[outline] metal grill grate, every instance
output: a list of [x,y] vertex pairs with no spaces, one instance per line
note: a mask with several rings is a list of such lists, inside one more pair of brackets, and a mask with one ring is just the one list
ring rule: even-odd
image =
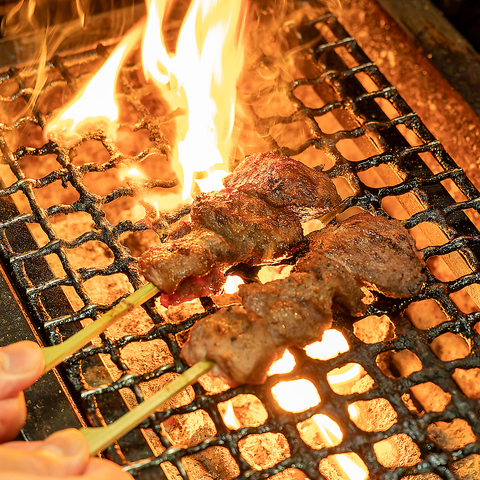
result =
[[[227,390],[205,382],[194,386],[107,452],[134,475],[176,478],[269,478],[343,478],[331,455],[354,451],[363,460],[373,478],[466,478],[466,471],[479,463],[479,361],[478,255],[480,240],[477,227],[478,191],[330,12],[314,19],[308,7],[300,22],[297,9],[278,35],[289,42],[281,74],[266,87],[240,94],[257,130],[241,140],[245,154],[260,150],[277,150],[314,166],[325,165],[352,212],[359,209],[400,218],[413,233],[429,264],[428,283],[420,297],[399,301],[377,298],[362,323],[337,315],[333,326],[347,338],[350,350],[329,360],[313,360],[302,350],[291,350],[297,364],[291,373],[270,377],[264,386],[244,386]],[[46,66],[47,81],[32,114],[21,111],[29,101],[37,70],[10,70],[0,75],[0,145],[5,161],[0,170],[4,185],[0,193],[1,256],[33,319],[49,344],[54,344],[81,328],[81,322],[96,318],[142,282],[136,269],[136,256],[164,235],[169,225],[188,213],[188,209],[158,216],[152,201],[157,191],[177,188],[173,175],[152,170],[152,158],[166,166],[170,153],[167,127],[171,117],[159,101],[153,88],[139,83],[140,67],[135,62],[122,71],[120,96],[131,117],[121,121],[119,137],[114,143],[101,130],[89,132],[71,150],[43,140],[42,130],[53,103],[54,107],[105,59],[105,48],[100,45],[95,51],[56,58]],[[152,300],[67,361],[62,371],[91,425],[107,424],[157,389],[186,367],[177,355],[192,323],[217,308],[220,296],[166,313]],[[322,400],[318,405],[296,415],[280,409],[270,391],[277,382],[308,378],[315,386]],[[308,436],[313,414],[326,414],[341,427],[344,438],[331,448]],[[224,401],[260,411],[258,422],[249,420],[238,430],[227,428],[222,419]],[[332,385],[326,374],[350,363],[361,364],[362,378],[342,391]],[[279,60],[264,52],[244,76],[261,77]],[[147,180],[127,175],[131,167],[156,172]],[[348,408],[354,402],[361,416],[352,420]],[[138,137],[142,148],[130,148],[130,137]],[[262,449],[268,452],[267,459],[257,456]],[[147,216],[137,214],[141,204]]]

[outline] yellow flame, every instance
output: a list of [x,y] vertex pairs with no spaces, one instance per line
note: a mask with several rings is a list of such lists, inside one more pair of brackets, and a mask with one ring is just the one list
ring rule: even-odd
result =
[[129,176],[141,176],[140,172],[135,168],[132,168],[127,172]]
[[295,366],[295,360],[293,355],[286,349],[283,356],[278,360],[272,364],[268,372],[269,376],[276,374],[283,374],[292,371]]
[[366,480],[369,476],[369,472],[367,468],[364,463],[357,454],[353,453],[347,454],[341,454],[333,456],[338,463],[341,468],[343,469],[349,480]]
[[244,282],[242,278],[241,277],[232,275],[233,276],[227,276],[227,278],[225,283],[223,287],[224,292],[228,294],[232,294],[238,291],[239,284],[240,285],[244,283]]
[[362,369],[359,364],[348,364],[343,367],[338,368],[333,370],[327,374],[327,379],[330,385],[336,385],[359,379]]
[[227,407],[224,415],[223,416],[223,420],[227,428],[236,430],[237,429],[241,426],[237,418],[233,409],[232,401],[228,401],[227,403]]
[[332,329],[325,331],[321,342],[316,342],[305,347],[305,350],[308,356],[315,359],[326,360],[333,358],[349,350],[349,346],[345,338],[339,331]]
[[271,389],[273,396],[281,408],[290,412],[300,412],[316,406],[320,403],[320,397],[314,385],[309,381],[305,379],[296,380],[287,382],[280,382]]
[[202,179],[196,179],[195,181],[199,187],[202,192],[211,192],[220,190],[224,188],[222,180],[228,175],[227,171],[219,169],[220,170],[215,170],[210,173],[206,178]]
[[[342,469],[349,480],[364,480],[368,478],[369,473],[364,463],[356,453],[348,453],[346,454],[342,454],[332,455],[332,457]],[[342,440],[343,436],[341,429],[334,421],[327,416],[323,415],[314,415],[312,418],[319,430],[319,431],[327,446],[338,446]]]
[[84,88],[80,90],[72,101],[48,123],[45,129],[47,137],[54,137],[56,141],[63,141],[67,143],[77,137],[75,131],[87,121],[92,119],[105,125],[110,132],[112,130],[118,117],[118,108],[115,97],[115,86],[120,66],[133,47],[141,32],[139,28],[135,28],[131,33],[127,35],[117,47],[90,82]]
[[[169,54],[162,33],[162,25],[172,4],[171,0],[151,0],[142,49],[143,64],[146,78],[155,81],[162,90],[172,109],[182,107],[186,112],[186,118],[177,118],[177,147],[173,153],[178,175],[183,182],[183,198],[187,199],[191,193],[194,173],[205,171],[216,165],[224,165],[223,170],[228,170],[229,147],[228,142],[232,131],[235,115],[236,85],[243,63],[243,49],[242,42],[246,11],[246,2],[241,0],[193,0],[179,34],[175,54]],[[168,82],[169,90],[164,87]]]
[[324,439],[325,443],[329,446],[334,446],[339,445],[343,437],[342,431],[336,422],[335,422],[327,416],[322,414],[317,414],[312,417],[312,419],[315,423]]
[[359,410],[354,404],[350,404],[348,407],[348,411],[349,415],[352,420],[356,419],[359,415]]

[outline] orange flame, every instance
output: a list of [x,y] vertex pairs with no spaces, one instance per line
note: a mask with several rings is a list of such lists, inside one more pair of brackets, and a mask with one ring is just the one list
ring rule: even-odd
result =
[[[190,197],[195,173],[221,171],[215,175],[217,183],[207,186],[203,180],[199,186],[203,192],[222,189],[221,177],[226,175],[231,147],[229,141],[234,124],[236,99],[236,86],[243,64],[243,45],[247,7],[247,0],[193,0],[186,15],[174,53],[168,53],[162,30],[163,24],[175,0],[149,0],[147,21],[143,30],[142,61],[146,79],[155,82],[161,89],[163,95],[172,110],[182,108],[187,114],[176,116],[176,136],[177,146],[173,152],[173,163],[183,187],[183,201]],[[78,129],[88,119],[106,124],[111,136],[119,112],[114,97],[116,79],[119,67],[140,37],[141,29],[136,27],[120,44],[98,73],[64,110],[55,116],[46,127],[47,136],[68,145],[79,138]]]
[[104,124],[111,135],[118,116],[118,108],[115,98],[115,86],[120,66],[130,52],[140,36],[141,30],[137,27],[128,34],[117,47],[91,81],[79,91],[72,101],[47,124],[45,131],[47,136],[54,139],[61,138],[63,143],[68,144],[79,138],[77,133],[84,124],[89,123],[94,119],[96,123]]
[[227,407],[225,412],[222,416],[224,422],[227,427],[228,428],[234,430],[239,429],[241,425],[240,424],[237,418],[233,409],[232,403],[233,402],[229,401],[227,403]]
[[[370,474],[364,463],[356,453],[348,453],[346,454],[338,454],[332,456],[345,473],[347,480],[366,480]],[[327,416],[318,414],[312,417],[319,431],[327,446],[335,446],[341,443],[343,435],[339,426]]]
[[305,379],[300,379],[286,382],[280,382],[271,389],[273,396],[282,409],[291,412],[300,412],[316,406],[320,403],[320,397],[316,388],[311,382]]
[[[161,88],[172,109],[181,107],[186,110],[186,118],[177,118],[177,149],[173,152],[178,176],[183,180],[183,198],[188,199],[192,188],[194,173],[205,171],[214,166],[216,170],[228,170],[229,147],[228,142],[232,131],[235,115],[236,85],[243,63],[243,51],[242,42],[246,12],[246,2],[241,0],[194,0],[190,7],[179,35],[175,54],[168,54],[162,32],[162,25],[173,0],[152,0],[149,7],[149,14],[142,49],[143,63],[146,77],[156,82]],[[164,88],[168,82],[169,92]]]
[[286,349],[283,356],[272,364],[268,372],[269,376],[277,374],[281,374],[288,373],[294,369],[296,363],[293,355]]
[[240,285],[244,283],[244,282],[242,278],[238,276],[233,275],[231,276],[227,276],[226,282],[225,283],[223,287],[224,292],[227,294],[232,294],[238,291],[239,284]]
[[335,357],[349,350],[349,346],[343,335],[338,330],[330,329],[325,331],[321,342],[316,342],[305,347],[305,351],[309,357],[321,360],[327,360]]

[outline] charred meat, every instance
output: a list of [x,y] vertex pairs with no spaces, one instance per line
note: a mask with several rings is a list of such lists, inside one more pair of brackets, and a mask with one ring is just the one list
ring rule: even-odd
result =
[[[416,249],[414,240],[409,233],[398,220],[362,213],[353,216],[336,225],[327,227],[322,230],[313,232],[307,237],[310,241],[311,250],[320,252],[324,255],[342,264],[362,284],[387,296],[397,298],[405,298],[418,293],[427,279],[423,271],[425,264],[421,255]],[[297,266],[298,272],[303,269],[304,262],[308,262],[308,258],[300,260]]]
[[209,359],[216,362],[215,370],[210,373],[226,379],[232,386],[247,383],[263,383],[271,365],[283,352],[286,347],[293,345],[302,348],[311,343],[321,339],[323,332],[332,325],[332,309],[340,305],[354,316],[365,312],[365,306],[361,301],[363,294],[352,275],[338,263],[321,256],[316,255],[310,263],[312,271],[292,273],[288,278],[263,284],[240,285],[240,293],[244,306],[232,307],[221,310],[212,315],[200,320],[192,329],[191,334],[182,351],[182,356],[191,365],[203,359]]
[[266,380],[269,367],[279,356],[275,343],[270,333],[268,324],[263,318],[254,313],[245,311],[241,306],[233,306],[219,311],[197,322],[191,330],[190,337],[182,350],[182,355],[190,365],[207,358],[216,362],[210,374],[225,378],[233,387],[245,383],[260,384]]
[[293,213],[303,222],[323,215],[335,208],[340,203],[340,198],[332,181],[324,174],[308,167],[304,164],[288,157],[270,153],[260,153],[249,156],[235,169],[233,173],[224,179],[225,186],[234,188],[247,194],[257,196],[272,206],[284,209]]
[[364,295],[354,278],[347,270],[338,263],[320,255],[313,254],[308,263],[303,263],[310,269],[305,268],[300,272],[293,272],[288,278],[272,281],[262,285],[254,283],[240,286],[239,291],[243,304],[247,310],[259,314],[268,322],[276,344],[285,346],[294,345],[302,348],[309,344],[322,338],[323,332],[332,325],[332,306],[340,306],[353,315],[357,315],[365,311],[365,306],[361,301]]
[[[425,281],[424,264],[421,254],[416,250],[413,239],[400,222],[370,215],[365,213],[353,216],[337,225],[309,234],[310,250],[299,260],[288,278],[261,284],[240,285],[239,292],[244,306],[217,312],[214,320],[202,319],[192,330],[192,335],[185,345],[182,354],[189,364],[208,358],[217,362],[216,374],[228,379],[232,385],[243,384],[246,378],[249,383],[261,383],[266,377],[269,367],[279,352],[292,344],[301,348],[322,338],[323,332],[332,325],[333,309],[342,309],[353,315],[364,314],[367,306],[362,302],[363,294],[360,286],[367,286],[392,297],[405,297],[418,293]],[[261,330],[242,329],[242,344],[259,351],[248,350],[248,354],[244,351],[238,366],[226,364],[221,354],[222,347],[230,360],[237,345],[233,329],[221,337],[215,333],[219,327],[217,322],[228,322],[231,317],[238,324],[262,323]],[[211,342],[205,337],[212,334],[216,340]],[[265,342],[270,345],[271,351],[267,352]],[[263,337],[257,340],[260,330]]]

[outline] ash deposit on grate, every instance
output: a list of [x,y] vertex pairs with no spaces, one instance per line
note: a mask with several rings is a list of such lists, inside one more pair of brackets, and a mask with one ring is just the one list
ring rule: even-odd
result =
[[[223,287],[185,302],[164,302],[161,295],[132,311],[66,361],[60,369],[86,422],[94,426],[105,425],[153,395],[188,368],[180,353],[197,326],[231,307],[242,309],[248,292],[257,311],[265,308],[258,299],[270,285],[293,285],[296,278],[311,275],[304,236],[326,235],[314,248],[321,250],[335,233],[359,214],[404,227],[426,263],[416,288],[393,296],[388,286],[373,288],[371,279],[359,285],[364,309],[331,308],[316,341],[289,343],[275,331],[279,361],[266,365],[263,381],[230,386],[228,378],[206,375],[168,401],[144,423],[104,452],[137,478],[199,479],[274,478],[278,480],[400,478],[411,480],[466,479],[479,477],[480,392],[479,331],[477,189],[333,15],[304,2],[286,9],[285,18],[273,29],[277,15],[269,8],[255,10],[258,24],[247,47],[248,60],[239,80],[237,117],[232,129],[236,141],[228,171],[233,171],[245,157],[266,153],[296,160],[332,181],[343,209],[320,223],[323,212],[310,216],[297,213],[303,223],[301,246],[261,251],[245,246],[231,266],[220,254],[214,259],[222,274],[243,278],[245,285],[229,290]],[[60,55],[45,67],[47,79],[32,112],[25,111],[37,77],[36,69],[13,68],[0,74],[0,138],[4,161],[0,166],[1,256],[10,277],[47,344],[58,343],[86,325],[143,284],[137,262],[149,249],[167,245],[188,231],[198,232],[199,222],[214,222],[198,205],[182,203],[178,170],[173,162],[174,124],[184,113],[171,109],[156,87],[145,81],[134,50],[119,75],[120,118],[115,136],[91,124],[72,144],[62,145],[60,137],[46,142],[43,128],[71,97],[71,78],[80,83],[99,69],[114,47],[103,47],[79,53]],[[395,256],[384,264],[385,277],[399,272]],[[234,187],[256,197],[240,179]],[[201,194],[193,192],[205,204],[212,194]]]

